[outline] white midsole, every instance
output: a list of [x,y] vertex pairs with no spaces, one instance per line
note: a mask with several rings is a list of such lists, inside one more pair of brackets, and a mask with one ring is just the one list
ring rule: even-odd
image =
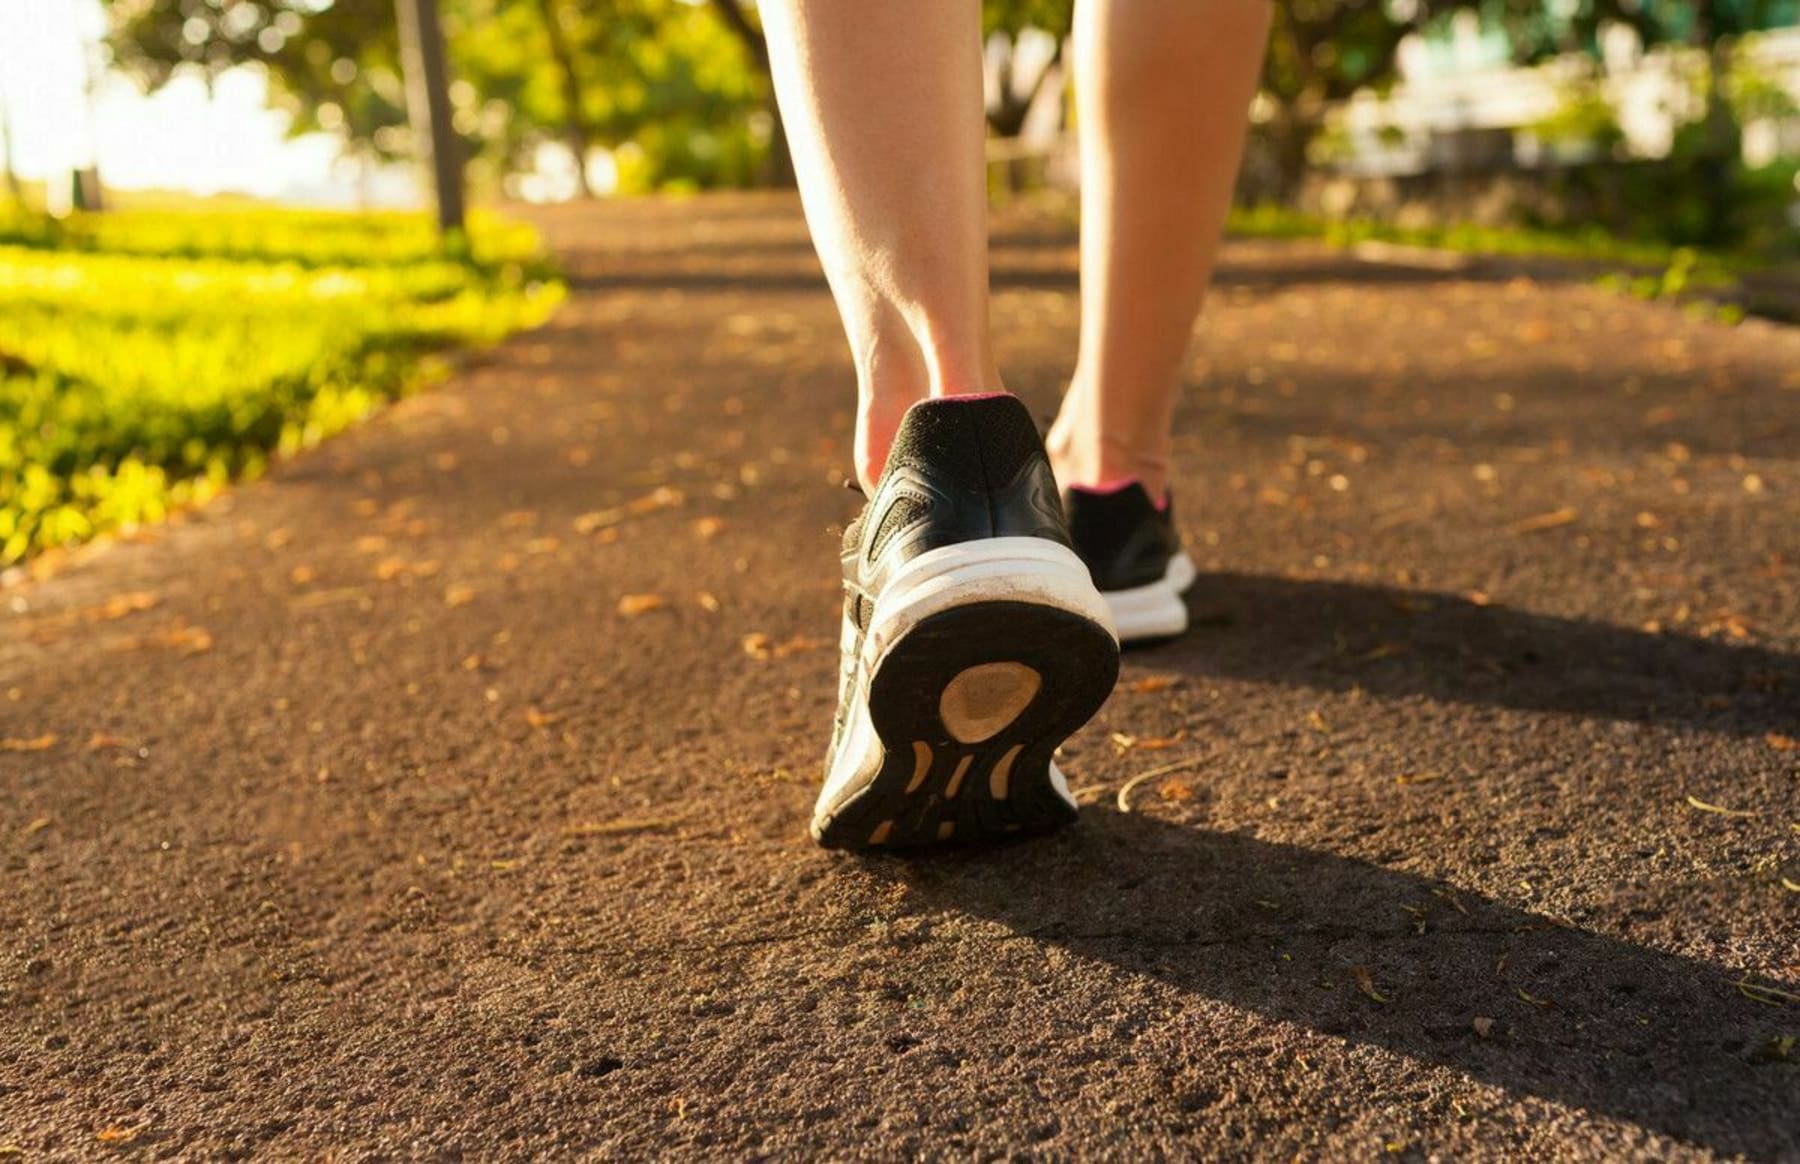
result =
[[[894,646],[924,620],[959,606],[985,602],[1015,601],[1047,605],[1091,620],[1116,635],[1108,603],[1095,588],[1086,567],[1071,549],[1046,539],[1029,537],[996,537],[944,547],[922,554],[903,565],[877,597],[859,662],[862,676],[871,676]],[[881,764],[882,744],[869,716],[865,688],[854,692],[850,719],[819,797],[813,828],[816,833],[823,822],[817,816],[849,782]],[[1064,799],[1074,805],[1061,772],[1050,765],[1051,784]]]
[[1186,553],[1178,551],[1171,559],[1162,578],[1155,582],[1126,590],[1106,592],[1104,597],[1109,607],[1119,640],[1123,642],[1182,634],[1188,627],[1188,613],[1182,595],[1197,579],[1197,568]]
[[923,620],[952,608],[977,602],[1018,601],[1051,606],[1089,619],[1112,630],[1110,607],[1095,586],[1085,565],[1071,549],[1046,539],[1031,537],[996,537],[953,545],[926,552],[904,564],[878,595],[863,645],[861,662],[869,674],[894,645]]

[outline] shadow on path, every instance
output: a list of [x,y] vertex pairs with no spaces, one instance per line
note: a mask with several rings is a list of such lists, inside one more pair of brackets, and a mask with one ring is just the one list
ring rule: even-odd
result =
[[1673,633],[1656,633],[1478,603],[1459,596],[1349,583],[1230,573],[1203,574],[1188,597],[1195,631],[1177,642],[1133,652],[1137,662],[1196,674],[1340,691],[1358,688],[1381,696],[1422,696],[1448,701],[1689,727],[1740,735],[1800,731],[1800,656]]
[[[579,291],[680,290],[701,293],[824,291],[827,287],[809,242],[803,239],[700,241],[690,246],[631,249],[607,254],[605,262],[575,262],[567,274],[567,285]],[[1518,267],[1472,259],[1455,267],[1367,261],[1350,254],[1312,254],[1253,262],[1234,260],[1229,251],[1211,280],[1213,287],[1279,290],[1308,285],[1335,284],[1377,287],[1458,282],[1505,282],[1517,276]],[[1077,290],[1079,274],[1070,262],[1031,260],[1032,251],[1050,249],[1049,243],[995,238],[990,281],[994,290]],[[1533,273],[1539,282],[1572,282],[1577,276],[1565,271],[1548,269]],[[1058,245],[1066,250],[1075,244],[1072,235]]]
[[[1177,990],[1317,1032],[1454,1069],[1509,1092],[1594,1111],[1726,1153],[1792,1160],[1800,1150],[1800,1121],[1770,1118],[1800,1110],[1800,1055],[1783,1056],[1774,1040],[1794,1030],[1795,1008],[1760,1004],[1740,994],[1732,971],[1588,932],[1423,877],[1308,849],[1175,825],[1136,814],[1090,808],[1081,825],[1054,839],[999,849],[872,862],[872,872],[906,884],[917,903],[992,919],[1027,937],[1055,944],[1080,958],[1160,980]],[[1364,973],[1382,1003],[1363,993]]]

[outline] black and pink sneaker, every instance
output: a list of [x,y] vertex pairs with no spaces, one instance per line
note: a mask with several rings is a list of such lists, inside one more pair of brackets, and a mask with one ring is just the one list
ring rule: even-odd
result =
[[912,406],[902,422],[880,483],[842,540],[844,607],[839,710],[812,825],[813,836],[828,847],[857,849],[968,842],[1048,831],[1075,819],[1078,807],[1053,757],[1058,746],[1105,703],[1120,665],[1106,605],[1070,542],[1055,482],[1031,414],[1011,395],[932,399]]
[[1166,493],[1160,505],[1153,501],[1140,481],[1132,479],[1100,487],[1073,486],[1063,496],[1073,546],[1107,603],[1121,644],[1177,637],[1188,629],[1188,612],[1183,596],[1196,580],[1196,566],[1183,549],[1173,520],[1171,500]]

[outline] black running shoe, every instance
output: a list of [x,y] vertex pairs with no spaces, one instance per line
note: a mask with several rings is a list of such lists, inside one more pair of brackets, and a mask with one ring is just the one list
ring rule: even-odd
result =
[[1167,496],[1161,506],[1154,504],[1141,482],[1134,479],[1119,486],[1102,489],[1073,486],[1064,497],[1073,545],[1107,602],[1120,642],[1126,643],[1169,638],[1185,632],[1189,616],[1182,595],[1193,585],[1197,572],[1193,562],[1182,549]]
[[907,411],[875,494],[843,538],[845,588],[839,711],[811,831],[827,847],[856,848],[968,841],[1049,830],[1076,818],[1076,805],[1052,758],[1054,750],[1104,703],[1117,679],[1118,649],[1104,602],[1072,547],[1052,474],[1031,416],[1016,398],[1000,394],[925,400]]

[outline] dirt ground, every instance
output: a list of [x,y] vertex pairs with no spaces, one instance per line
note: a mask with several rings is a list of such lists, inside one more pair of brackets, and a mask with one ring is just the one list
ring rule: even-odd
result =
[[[1576,1159],[1800,1158],[1800,329],[1709,323],[1548,272],[1393,252],[1373,261],[1304,244],[1230,245],[1178,419],[1177,505],[1202,575],[1185,641],[1131,654],[1117,695],[1066,752],[1085,818],[1052,840],[913,858],[822,853],[804,835],[832,713],[837,604],[834,530],[846,522],[850,377],[836,321],[793,203],[748,197],[593,206],[543,216],[571,276],[571,301],[548,327],[472,359],[455,378],[176,524],[82,554],[53,577],[0,589],[0,1159],[518,1157]],[[1048,414],[1075,355],[1074,241],[1056,215],[1012,213],[996,228],[996,318],[1003,365],[1034,409]]]

